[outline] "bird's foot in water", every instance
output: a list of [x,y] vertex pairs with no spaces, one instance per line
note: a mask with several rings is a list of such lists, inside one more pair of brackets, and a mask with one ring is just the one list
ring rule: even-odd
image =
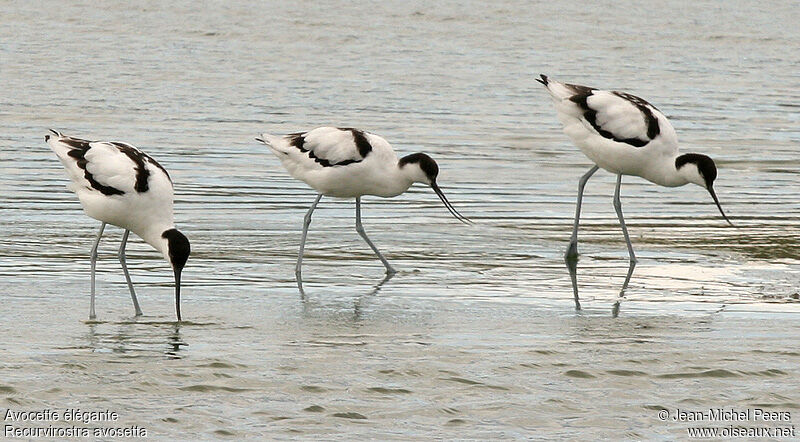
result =
[[577,262],[578,258],[577,241],[571,241],[564,255],[564,259],[568,266],[572,263]]

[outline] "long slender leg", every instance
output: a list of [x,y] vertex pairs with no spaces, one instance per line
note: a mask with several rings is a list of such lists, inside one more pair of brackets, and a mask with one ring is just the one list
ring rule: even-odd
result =
[[97,252],[100,240],[104,230],[106,223],[102,222],[91,252],[91,287],[90,308],[90,312],[89,319],[93,321],[96,317],[95,310],[95,277],[96,263],[98,256],[98,252]]
[[616,317],[619,311],[619,305],[627,288],[637,262],[624,219],[622,211],[622,207],[620,197],[620,191],[622,175],[618,174],[613,203],[615,209],[626,241],[629,255],[629,269],[618,298],[613,309],[613,316]]
[[[310,225],[311,221],[312,214],[323,195],[319,194],[309,209],[304,218],[304,222],[299,252],[296,267],[296,277],[299,285],[302,285],[301,267],[303,258],[304,248],[307,236],[308,229]],[[302,293],[302,286],[301,291]]]
[[132,283],[126,263],[126,258],[125,251],[126,245],[130,231],[126,229],[124,232],[121,245],[119,251],[118,256],[129,288],[135,310],[135,316],[141,316],[142,314]]
[[573,290],[576,311],[581,309],[579,298],[577,282],[577,257],[578,259],[577,244],[578,240],[577,238],[582,200],[584,189],[586,184],[591,177],[599,168],[596,164],[580,178],[579,183],[574,226],[569,245],[564,256],[565,262],[570,273]]
[[387,275],[394,275],[396,271],[389,263],[373,243],[368,237],[363,227],[361,222],[361,218],[360,197],[356,197],[356,229],[359,234],[366,242],[382,262],[386,269]]
[[599,168],[599,166],[595,165],[580,178],[579,182],[575,216],[574,225],[573,230],[568,248],[565,254],[565,259],[577,258],[577,244],[578,240],[577,238],[582,201],[584,189],[586,184],[591,177]]

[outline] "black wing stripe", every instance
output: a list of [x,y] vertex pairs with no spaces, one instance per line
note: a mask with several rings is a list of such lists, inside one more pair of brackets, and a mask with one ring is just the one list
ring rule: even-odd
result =
[[[335,163],[331,163],[329,160],[317,157],[313,151],[314,150],[305,149],[305,133],[296,133],[288,135],[291,145],[298,148],[302,153],[308,153],[309,158],[313,159],[317,163],[324,167],[343,166],[360,162],[364,159],[350,159]],[[369,153],[372,149],[372,148],[362,131],[355,129],[340,129],[343,130],[350,130],[353,134],[357,146],[362,157]]]
[[614,91],[613,93],[618,96],[629,101],[637,107],[643,114],[648,127],[647,135],[651,140],[660,134],[660,127],[657,119],[649,108],[650,104],[646,101],[637,96],[621,92]]
[[118,142],[110,142],[115,146],[132,161],[135,163],[136,179],[134,188],[139,194],[149,190],[148,180],[151,172],[146,167],[144,154],[142,152],[127,144]]
[[99,191],[106,196],[117,195],[123,195],[125,192],[116,188],[99,183],[90,172],[86,169],[87,161],[85,157],[86,154],[90,148],[90,141],[65,137],[60,139],[60,141],[74,148],[67,152],[69,156],[75,159],[78,167],[84,171],[84,177],[89,183],[92,188]]
[[[147,191],[149,187],[147,179],[149,178],[150,172],[145,166],[145,162],[148,162],[155,167],[162,171],[170,183],[172,183],[171,177],[165,168],[153,158],[146,153],[126,143],[116,142],[110,142],[117,147],[137,164],[137,192],[143,192]],[[143,190],[138,190],[140,186]]]
[[307,150],[303,148],[305,141],[304,133],[294,133],[287,136],[290,137],[290,145],[294,146],[301,150],[301,151],[306,152]]
[[154,159],[147,154],[143,152],[139,151],[142,155],[148,162],[162,171],[172,185],[172,181],[170,176],[166,169],[159,163]]
[[372,147],[365,135],[363,131],[353,128],[339,128],[340,130],[347,131],[351,132],[360,155],[364,158],[372,151]]
[[584,99],[589,96],[593,94],[597,89],[590,87],[580,85],[572,84],[566,84],[565,82],[564,86],[571,90],[577,96],[584,96]]
[[628,101],[632,104],[641,112],[647,126],[647,135],[648,139],[644,140],[638,137],[630,138],[620,138],[616,136],[611,132],[603,129],[597,122],[597,111],[589,106],[587,99],[594,93],[595,89],[577,85],[566,85],[577,93],[569,98],[584,111],[584,117],[598,133],[605,138],[637,147],[643,147],[660,134],[660,129],[658,121],[649,108],[649,103],[640,98],[630,94],[618,92],[612,92],[616,95]]
[[[84,152],[89,149],[89,141],[75,138],[66,137],[62,137],[59,141],[60,141],[76,149],[80,149],[84,151]],[[74,156],[70,152],[70,156]]]
[[593,110],[589,110],[584,113],[585,118],[600,135],[608,139],[611,139],[615,141],[625,143],[637,147],[642,147],[649,143],[650,139],[646,140],[642,140],[638,138],[631,138],[623,139],[617,137],[612,133],[603,129],[596,122],[596,116],[597,112]]

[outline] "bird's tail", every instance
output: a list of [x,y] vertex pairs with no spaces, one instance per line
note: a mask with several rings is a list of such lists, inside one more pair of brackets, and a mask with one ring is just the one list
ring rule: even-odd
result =
[[[85,155],[90,147],[90,141],[67,136],[56,130],[50,129],[51,133],[44,136],[45,141],[60,160],[72,182],[68,187],[71,191],[76,192],[76,183],[83,181],[86,171],[81,167],[85,167]],[[82,160],[84,162],[84,166],[79,165]]]
[[271,144],[276,144],[277,140],[279,140],[280,137],[275,136],[268,133],[263,133],[254,139],[269,146],[273,145]]
[[288,149],[284,137],[272,135],[268,133],[262,133],[261,135],[255,138],[258,141],[263,143],[271,149],[275,153],[281,153],[286,154]]
[[[557,101],[566,99],[571,97],[580,91],[576,90],[576,86],[559,82],[551,79],[546,75],[540,73],[540,77],[535,80],[542,84],[543,84],[552,97]],[[583,88],[588,90],[590,88]]]
[[53,129],[49,129],[50,133],[45,135],[44,138],[45,141],[51,149],[60,159],[64,160],[68,154],[70,150],[69,146],[59,142],[63,138],[63,134]]
[[72,155],[74,158],[74,154],[69,153],[75,150],[82,151],[86,151],[89,147],[89,141],[64,135],[60,132],[52,129],[48,129],[51,133],[44,136],[45,141],[58,156],[63,160],[68,156]]
[[46,134],[44,137],[46,143],[47,143],[53,147],[56,142],[69,137],[65,137],[61,132],[51,129],[48,129],[50,133],[51,134]]

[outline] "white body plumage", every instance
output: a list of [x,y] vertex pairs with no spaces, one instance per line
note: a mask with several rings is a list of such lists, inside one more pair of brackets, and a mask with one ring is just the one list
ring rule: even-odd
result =
[[119,255],[137,315],[141,313],[125,260],[125,248],[129,231],[136,234],[162,254],[173,269],[175,281],[176,315],[180,321],[180,287],[181,273],[190,253],[189,240],[175,228],[173,214],[173,186],[167,171],[151,157],[128,143],[109,141],[91,141],[67,136],[52,130],[52,135],[46,135],[45,140],[60,160],[71,182],[67,187],[76,194],[86,214],[102,223],[92,251],[91,296],[90,319],[95,318],[95,265],[97,258],[97,248],[106,223],[125,229]]
[[679,153],[677,135],[673,127],[663,113],[646,101],[629,94],[612,91],[599,90],[583,86],[561,83],[548,78],[544,84],[553,99],[559,119],[563,125],[563,130],[588,158],[600,167],[615,174],[639,176],[656,184],[668,187],[680,186],[691,182],[705,187],[705,182],[695,168],[690,167],[679,171],[674,164]]
[[[570,271],[576,309],[580,309],[576,272],[578,231],[584,186],[599,167],[617,175],[613,204],[627,244],[630,262],[628,273],[620,291],[620,299],[624,294],[636,264],[636,259],[624,219],[620,197],[620,189],[623,175],[639,176],[661,186],[675,187],[693,183],[705,188],[712,197],[724,219],[732,225],[722,210],[713,187],[717,172],[714,161],[706,155],[694,153],[679,155],[676,132],[665,116],[654,106],[639,97],[624,92],[606,91],[584,86],[557,82],[542,74],[537,81],[544,85],[555,103],[557,113],[567,135],[595,165],[584,174],[579,181],[576,212],[571,239],[565,255],[565,260]],[[614,308],[614,316],[618,313],[619,299]]]
[[414,183],[423,183],[431,187],[454,217],[465,223],[472,223],[456,211],[446,198],[436,182],[439,170],[437,163],[429,156],[423,153],[415,153],[399,159],[388,142],[379,136],[354,128],[319,127],[310,131],[277,136],[266,133],[255,139],[267,145],[293,177],[304,182],[320,193],[305,216],[296,270],[297,279],[302,293],[302,282],[301,271],[304,246],[313,211],[323,196],[343,198],[354,198],[356,203],[356,229],[385,266],[388,275],[395,274],[395,270],[368,237],[361,223],[361,195],[373,195],[383,197],[392,197],[402,194]]
[[276,136],[265,133],[261,135],[261,139],[280,160],[291,176],[306,183],[323,195],[342,198],[353,198],[364,195],[373,195],[383,197],[392,197],[402,194],[416,181],[427,183],[427,179],[416,167],[399,168],[397,155],[385,139],[372,133],[346,128],[320,127],[307,132],[280,136]]
[[[48,144],[61,161],[71,181],[67,188],[77,195],[86,214],[94,219],[132,231],[161,253],[169,260],[166,241],[162,236],[163,232],[174,228],[173,203],[173,185],[166,171],[154,160],[135,147],[126,143],[102,141],[87,141],[59,134],[48,138]],[[69,154],[77,149],[85,149],[80,159]],[[142,163],[138,165],[125,150],[141,159]],[[141,178],[145,173],[146,187]],[[138,170],[143,164],[144,172]]]

